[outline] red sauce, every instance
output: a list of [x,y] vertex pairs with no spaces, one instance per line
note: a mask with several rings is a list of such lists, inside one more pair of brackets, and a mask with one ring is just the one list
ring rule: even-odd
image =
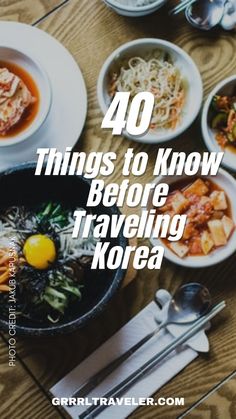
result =
[[38,112],[40,100],[40,96],[38,88],[35,82],[31,76],[26,70],[15,64],[8,62],[0,61],[0,68],[7,68],[11,72],[18,76],[25,84],[29,90],[32,95],[36,100],[26,108],[19,122],[12,127],[5,135],[0,135],[0,140],[18,135],[21,132],[28,128],[35,118]]
[[[180,239],[179,242],[188,246],[189,250],[188,255],[191,256],[200,256],[205,255],[201,249],[200,236],[203,231],[207,229],[207,220],[197,227],[196,235],[192,236],[188,240]],[[196,177],[190,181],[188,179],[177,181],[170,185],[170,190],[169,197],[173,196],[177,190],[183,193],[187,187],[193,184],[195,180],[200,179]],[[203,178],[202,180],[205,182],[209,189],[209,192],[204,196],[208,196],[214,191],[223,191],[223,189],[213,182],[208,178],[207,180]],[[227,209],[222,211],[225,215],[232,219],[232,213],[230,201],[227,195],[224,190],[227,203]],[[161,239],[165,244],[171,251],[170,244],[168,239]],[[192,207],[194,210],[194,203],[192,200]],[[157,213],[162,213],[161,210],[158,210]],[[186,213],[184,210],[182,214]],[[198,215],[202,215],[199,212]],[[168,203],[168,197],[167,200]],[[203,215],[204,217],[204,212]]]

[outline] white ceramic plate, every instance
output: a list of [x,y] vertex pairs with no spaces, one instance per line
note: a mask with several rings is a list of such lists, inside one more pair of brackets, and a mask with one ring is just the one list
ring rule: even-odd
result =
[[0,22],[0,34],[1,44],[16,49],[24,50],[25,54],[29,55],[33,54],[46,70],[50,80],[52,88],[52,104],[50,113],[44,125],[30,138],[24,142],[10,147],[1,147],[0,152],[0,171],[22,162],[37,159],[36,150],[40,147],[54,147],[63,153],[68,146],[73,147],[78,140],[84,125],[87,111],[87,96],[86,89],[82,74],[75,60],[62,44],[42,30],[24,24],[12,22]]
[[[236,229],[235,229],[229,240],[227,244],[213,251],[209,255],[203,256],[188,256],[182,259],[169,249],[163,242],[164,241],[154,238],[149,239],[154,247],[158,245],[164,246],[165,253],[165,257],[172,262],[182,266],[194,268],[200,268],[215,265],[220,262],[226,259],[236,251]],[[236,226],[236,180],[229,174],[223,169],[219,169],[217,176],[202,176],[202,178],[208,178],[221,187],[226,193],[229,199],[231,204],[232,218]],[[154,180],[154,184],[162,183],[163,182],[169,184],[169,185],[181,180],[188,179],[191,183],[191,177],[184,176],[160,176]]]
[[209,95],[204,105],[202,113],[201,122],[202,134],[206,145],[209,151],[214,152],[220,152],[224,151],[225,153],[222,162],[223,165],[229,169],[236,171],[236,152],[232,152],[228,149],[224,150],[219,146],[216,140],[214,131],[209,125],[209,110],[213,97],[217,94],[230,95],[235,94],[236,84],[236,75],[233,75],[222,81],[218,84],[216,86]]

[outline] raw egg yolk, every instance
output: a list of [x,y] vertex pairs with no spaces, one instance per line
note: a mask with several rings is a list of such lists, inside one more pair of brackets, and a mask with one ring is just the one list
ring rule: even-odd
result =
[[37,234],[29,237],[26,241],[23,248],[23,252],[25,257],[28,264],[37,269],[41,269],[41,270],[49,268],[50,264],[54,262],[56,258],[56,250],[54,242],[48,237],[45,235]]

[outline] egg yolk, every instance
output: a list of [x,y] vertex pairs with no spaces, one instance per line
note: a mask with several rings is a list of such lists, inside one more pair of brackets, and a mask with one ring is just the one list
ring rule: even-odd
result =
[[49,268],[50,264],[54,262],[56,258],[56,250],[54,242],[48,237],[45,235],[37,234],[29,237],[26,241],[23,248],[23,252],[25,257],[28,264],[37,269],[41,269],[41,270]]

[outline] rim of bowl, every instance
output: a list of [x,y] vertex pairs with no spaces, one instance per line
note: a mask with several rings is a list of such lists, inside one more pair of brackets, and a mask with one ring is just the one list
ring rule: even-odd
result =
[[[216,249],[219,256],[217,261],[210,258],[208,255],[204,256],[195,256],[191,257],[191,261],[188,257],[182,259],[169,249],[161,239],[153,239],[151,236],[150,241],[154,246],[160,245],[164,248],[165,252],[164,253],[164,258],[177,265],[196,269],[201,268],[213,266],[218,264],[229,258],[236,250],[236,245],[228,248],[228,253],[220,257],[221,250],[225,248],[228,243],[222,248]],[[231,186],[234,184],[236,190],[236,181],[233,176],[229,174],[225,169],[219,168],[218,173],[214,178],[217,185],[217,178],[218,174],[219,174],[230,182]],[[154,179],[152,183],[156,185],[161,182],[167,175],[160,175]],[[207,179],[209,177],[211,181],[211,175],[202,176],[202,177]],[[185,178],[185,175],[179,177],[179,181],[181,178]],[[191,177],[186,175],[186,178],[189,178],[191,181]],[[232,200],[229,196],[230,202],[232,206]],[[236,219],[233,220],[236,226]],[[236,211],[236,204],[235,207],[235,213]],[[173,184],[171,182],[167,184]],[[236,229],[234,233],[236,235]],[[192,259],[196,257],[196,260]],[[144,210],[148,208],[147,206]]]
[[140,12],[144,11],[149,10],[162,3],[166,2],[168,0],[155,0],[153,3],[142,6],[131,6],[120,4],[119,1],[115,0],[105,0],[105,2],[109,4],[111,6],[113,6],[121,10],[131,11],[135,12],[136,11],[140,11]]
[[117,59],[120,54],[124,53],[133,47],[147,44],[162,48],[166,47],[172,50],[184,59],[192,67],[194,79],[198,84],[196,106],[194,113],[192,113],[187,122],[183,123],[175,130],[173,132],[169,131],[159,138],[153,138],[142,136],[136,137],[129,134],[124,130],[122,135],[137,142],[152,144],[160,144],[171,140],[179,136],[191,126],[199,113],[202,104],[203,92],[203,86],[201,76],[197,66],[188,53],[178,46],[168,41],[157,38],[140,38],[123,44],[112,52],[107,58],[102,66],[98,77],[97,86],[97,94],[99,105],[104,115],[107,111],[108,107],[106,103],[103,85],[108,71],[112,63]]
[[[91,320],[98,316],[106,307],[120,287],[124,278],[125,274],[127,270],[119,266],[115,271],[114,277],[105,294],[91,309],[80,317],[70,321],[66,324],[52,325],[44,328],[38,327],[16,325],[16,330],[22,335],[32,335],[36,337],[64,334],[72,332],[79,328],[84,326]],[[31,162],[23,163],[6,170],[0,172],[0,179],[5,176],[25,170],[34,170],[36,166],[36,162],[32,161]],[[123,231],[118,235],[119,245],[123,248],[127,247],[128,241],[123,235]],[[8,330],[8,321],[3,319],[0,316],[0,325],[3,329]],[[90,187],[91,181],[80,175],[74,175]],[[121,214],[119,208],[114,204],[110,209],[113,214]]]
[[[236,84],[236,75],[232,75],[224,79],[215,86],[211,91],[207,97],[206,101],[203,107],[201,118],[201,129],[203,138],[206,145],[209,151],[217,152],[222,151],[220,152],[224,151],[217,143],[216,139],[214,138],[213,132],[212,132],[212,138],[208,131],[210,130],[212,131],[208,124],[208,115],[211,103],[212,100],[214,95],[221,89],[229,84],[230,82],[235,81],[235,86]],[[222,161],[222,165],[226,167],[231,170],[236,170],[236,153],[235,155],[235,165],[229,163],[228,164],[226,155],[225,154]],[[233,153],[229,153],[232,154],[233,156]]]
[[[33,55],[26,53],[21,49],[5,45],[0,45],[0,48],[5,48],[9,50],[15,51],[30,60],[36,66],[43,77],[44,81],[47,86],[48,98],[47,105],[42,108],[42,113],[40,119],[36,115],[29,127],[29,129],[23,130],[19,135],[20,138],[17,139],[18,135],[8,138],[0,140],[0,147],[10,147],[25,141],[26,140],[38,131],[38,130],[44,123],[50,111],[52,103],[52,88],[50,79],[47,72],[38,60]],[[37,84],[32,73],[30,75]],[[30,71],[24,70],[28,73]],[[41,97],[41,93],[39,90],[40,95]]]

